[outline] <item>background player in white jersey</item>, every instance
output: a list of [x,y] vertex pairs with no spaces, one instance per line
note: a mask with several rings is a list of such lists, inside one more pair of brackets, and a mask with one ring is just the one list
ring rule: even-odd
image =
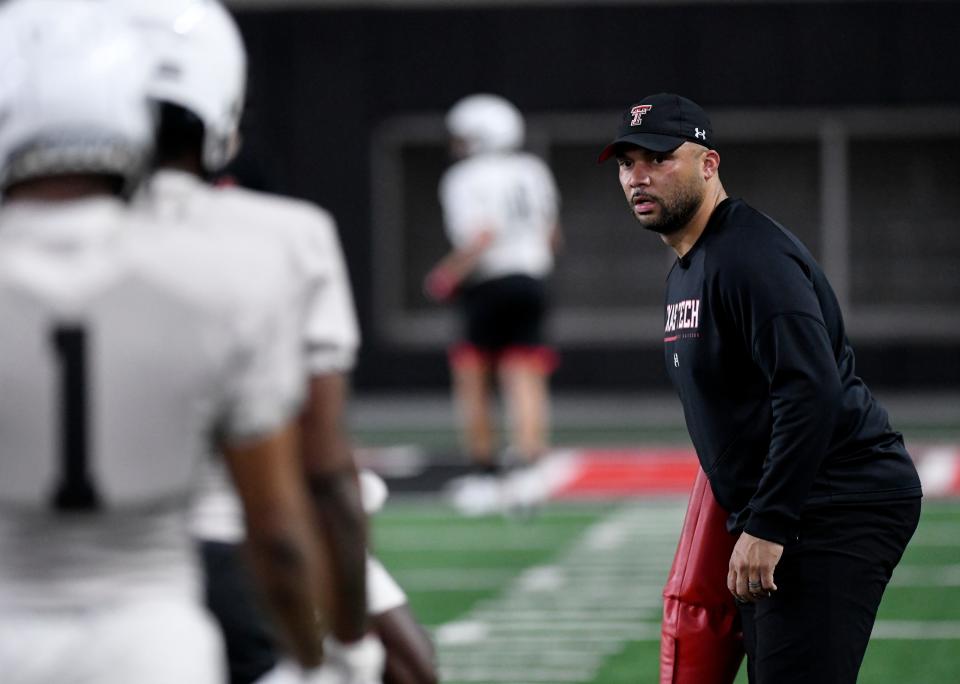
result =
[[[238,127],[244,97],[246,57],[241,37],[226,9],[211,0],[118,0],[115,4],[130,14],[161,61],[151,90],[161,109],[156,171],[140,201],[148,213],[180,221],[192,229],[223,234],[254,233],[282,244],[301,289],[297,304],[305,313],[302,333],[309,385],[306,407],[301,419],[303,464],[330,559],[329,577],[325,584],[331,635],[325,643],[327,668],[337,681],[362,683],[380,681],[383,658],[381,642],[369,632],[366,594],[377,594],[378,584],[366,585],[366,526],[355,466],[343,425],[347,376],[353,365],[359,338],[350,289],[333,219],[324,211],[308,203],[234,187],[214,188],[208,182],[230,159],[238,147]],[[230,493],[214,470],[212,488],[198,504],[195,528],[204,545],[210,602],[226,633],[233,683],[259,680],[277,664],[276,648],[248,590],[236,549],[244,533]],[[391,648],[387,665],[387,681],[428,682],[434,678],[432,650],[404,602],[389,613],[406,631],[382,633]],[[379,566],[371,572],[388,591],[396,586]],[[415,679],[391,679],[394,670],[419,674]]]
[[281,255],[252,240],[228,245],[180,230],[141,230],[121,199],[142,175],[152,142],[154,120],[145,92],[152,65],[142,54],[138,37],[96,4],[59,0],[22,0],[0,8],[0,338],[0,676],[5,684],[170,684],[220,684],[222,666],[220,637],[199,602],[200,587],[186,517],[197,470],[212,434],[218,435],[242,500],[261,585],[300,664],[313,667],[321,660],[314,615],[316,559],[304,488],[298,474],[291,418],[303,394],[297,318],[280,304],[291,297]]
[[[540,158],[518,150],[524,141],[525,127],[521,113],[509,102],[495,95],[479,94],[466,97],[451,107],[446,119],[453,154],[460,159],[444,173],[439,190],[446,230],[452,249],[428,274],[424,288],[429,296],[442,301],[456,294],[465,323],[461,342],[449,351],[454,391],[463,426],[465,446],[469,457],[481,474],[494,475],[498,468],[491,408],[494,372],[504,397],[512,431],[509,449],[522,464],[535,464],[548,447],[548,378],[556,363],[554,352],[544,344],[543,324],[548,310],[545,280],[553,268],[553,256],[560,239],[558,216],[559,197],[552,174]],[[472,477],[454,491],[454,503],[467,513],[485,513],[500,504],[494,478]],[[512,478],[521,488],[507,488],[507,498],[532,496],[530,477]]]

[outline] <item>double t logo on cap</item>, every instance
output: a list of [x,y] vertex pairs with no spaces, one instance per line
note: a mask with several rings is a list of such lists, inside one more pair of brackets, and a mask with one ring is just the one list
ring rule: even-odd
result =
[[642,117],[653,108],[653,105],[642,104],[635,106],[630,110],[633,116],[630,125],[633,126],[638,126],[642,124]]

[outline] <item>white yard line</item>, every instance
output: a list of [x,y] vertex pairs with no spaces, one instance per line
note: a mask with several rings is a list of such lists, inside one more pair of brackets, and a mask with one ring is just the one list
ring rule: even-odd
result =
[[512,529],[508,535],[501,529],[480,529],[467,532],[460,527],[449,530],[431,530],[430,535],[425,537],[420,528],[390,530],[380,535],[375,544],[375,550],[409,552],[437,551],[450,552],[500,552],[516,550],[541,550],[557,548],[567,536],[567,530],[537,530],[537,534],[521,529]]
[[936,565],[932,566],[920,565],[900,565],[895,570],[889,588],[906,587],[960,587],[960,565],[953,565]]
[[683,505],[673,502],[654,505],[638,503],[624,506],[584,531],[569,549],[550,564],[529,568],[516,578],[497,597],[479,603],[461,619],[436,628],[440,667],[443,681],[476,684],[518,684],[591,682],[608,656],[620,651],[628,641],[659,640],[660,596],[682,520]]
[[516,570],[489,568],[461,568],[454,571],[448,568],[420,568],[416,569],[398,570],[393,573],[400,585],[407,591],[482,591],[498,589],[509,583],[516,575]]
[[960,621],[935,621],[931,620],[917,621],[883,620],[876,623],[871,636],[871,640],[960,640]]
[[956,547],[960,541],[960,525],[951,521],[922,521],[910,542],[910,546],[939,547]]

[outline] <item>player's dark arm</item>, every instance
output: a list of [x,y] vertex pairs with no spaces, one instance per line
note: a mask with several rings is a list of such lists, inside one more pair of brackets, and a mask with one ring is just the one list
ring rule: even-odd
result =
[[325,583],[325,598],[332,634],[344,644],[360,640],[368,631],[366,604],[366,556],[367,534],[366,517],[362,507],[357,470],[343,424],[347,385],[347,378],[339,372],[312,376],[309,385],[309,397],[301,418],[302,456],[317,524],[326,549],[330,581]]
[[408,604],[404,604],[374,616],[372,625],[385,646],[387,655],[383,680],[385,684],[435,684],[439,681],[436,666],[436,659],[433,643],[424,629],[415,619]]
[[319,570],[314,531],[297,455],[299,444],[296,427],[292,425],[269,436],[248,443],[224,445],[222,451],[244,508],[248,549],[252,566],[267,604],[280,628],[291,655],[305,668],[316,667],[322,658],[320,635],[316,621],[316,609],[319,604],[316,588],[316,577]]

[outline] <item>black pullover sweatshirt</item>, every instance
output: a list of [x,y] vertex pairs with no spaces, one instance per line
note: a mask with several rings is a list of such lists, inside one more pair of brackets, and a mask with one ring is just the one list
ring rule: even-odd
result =
[[794,235],[741,200],[728,198],[716,207],[705,230],[692,249],[675,263],[667,277],[664,348],[667,371],[681,399],[689,433],[718,503],[731,513],[727,529],[784,544],[794,540],[801,513],[808,507],[847,502],[890,501],[921,496],[920,480],[900,434],[891,428],[886,412],[855,373],[853,352],[846,336],[840,308],[826,277],[809,252]]

